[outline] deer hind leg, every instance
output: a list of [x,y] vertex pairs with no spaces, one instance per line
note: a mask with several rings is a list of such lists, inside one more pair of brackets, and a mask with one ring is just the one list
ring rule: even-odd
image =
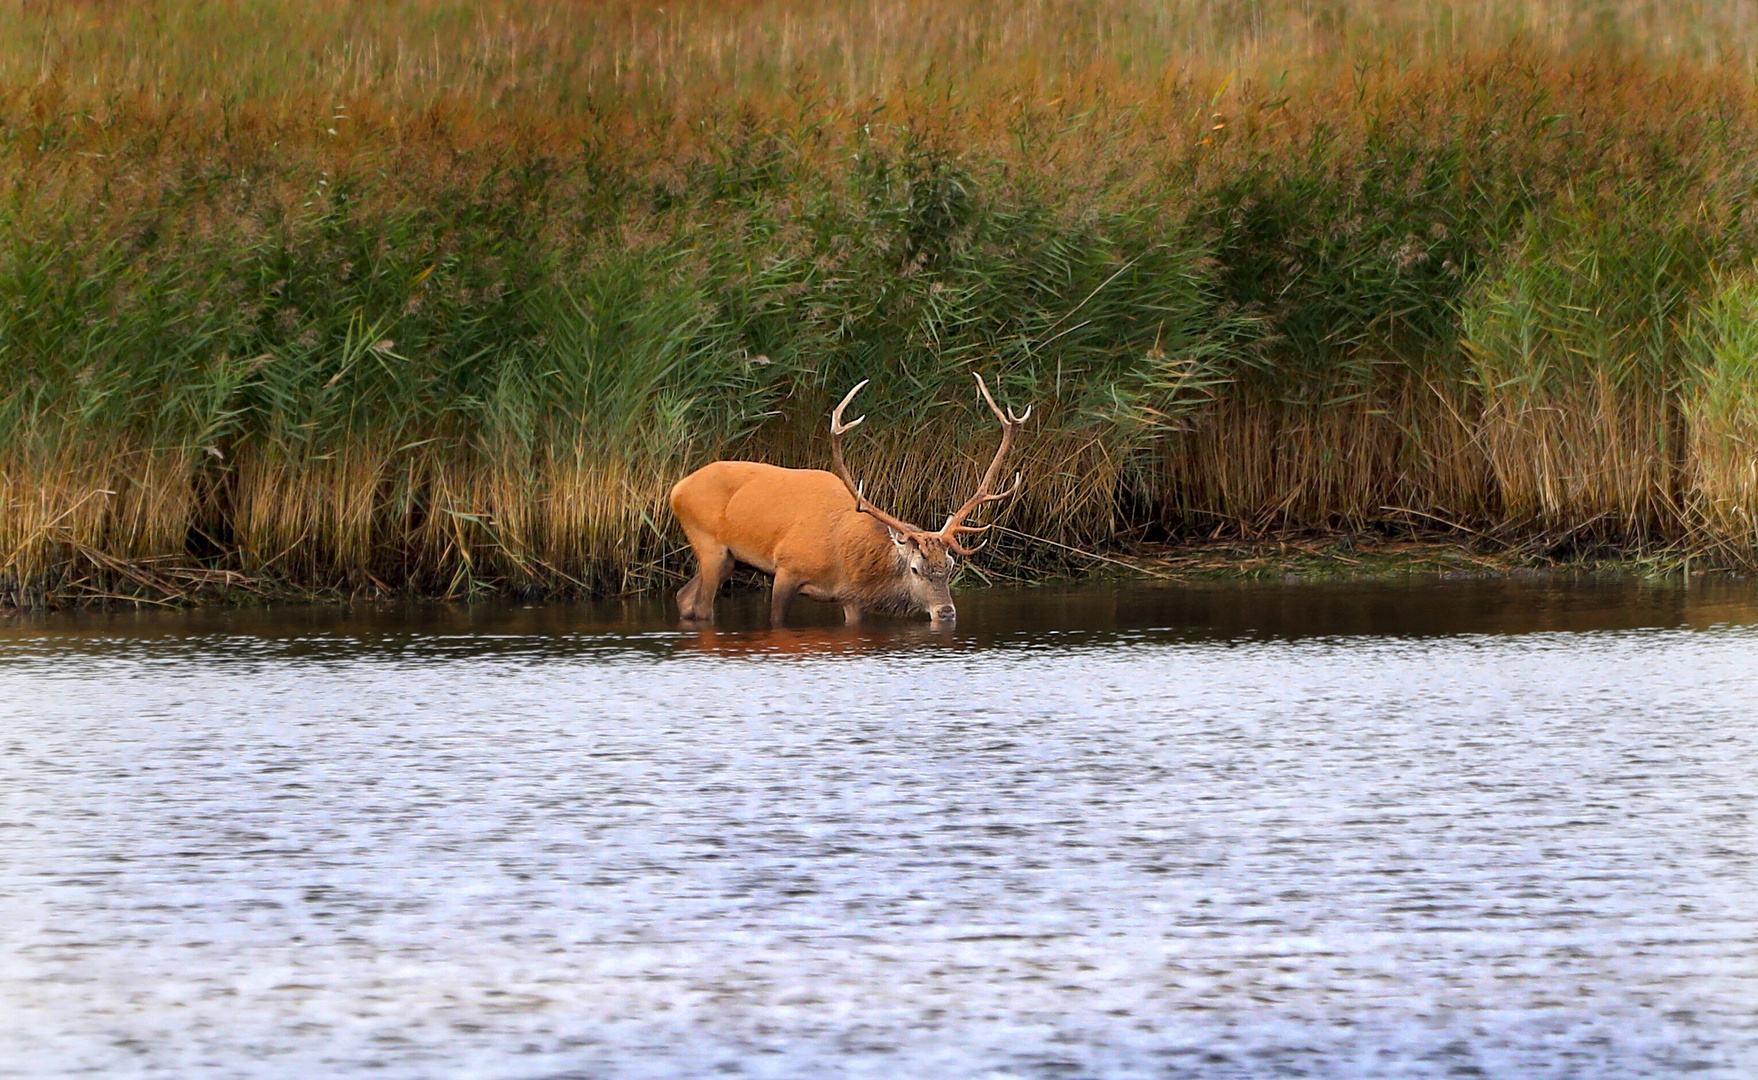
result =
[[698,572],[677,594],[680,618],[689,621],[712,621],[714,601],[721,585],[731,573],[734,562],[733,556],[725,546],[705,540],[691,539],[698,560]]
[[696,600],[700,590],[701,580],[701,575],[699,571],[680,589],[676,595],[680,619],[690,620],[695,618]]

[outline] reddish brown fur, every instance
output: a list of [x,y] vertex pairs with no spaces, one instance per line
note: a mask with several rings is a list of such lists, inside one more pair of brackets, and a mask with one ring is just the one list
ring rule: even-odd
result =
[[842,604],[848,621],[858,621],[868,611],[927,610],[936,622],[953,615],[949,586],[953,560],[945,543],[929,533],[896,538],[886,525],[857,510],[854,499],[838,476],[826,471],[788,469],[758,462],[720,461],[705,466],[679,481],[670,492],[670,504],[697,556],[699,572],[678,594],[680,613],[684,619],[711,619],[715,594],[737,560],[775,578],[772,619],[781,626],[794,594]]

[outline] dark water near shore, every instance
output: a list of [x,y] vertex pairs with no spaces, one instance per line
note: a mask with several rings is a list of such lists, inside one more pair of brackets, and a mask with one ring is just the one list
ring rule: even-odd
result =
[[801,604],[807,626],[763,630],[761,597],[735,597],[717,632],[678,631],[660,604],[96,613],[0,621],[0,1076],[773,1077],[1752,1077],[1758,1067],[1758,588],[1740,582],[1682,587],[1541,582],[964,592],[955,633],[904,623],[844,631],[830,609]]

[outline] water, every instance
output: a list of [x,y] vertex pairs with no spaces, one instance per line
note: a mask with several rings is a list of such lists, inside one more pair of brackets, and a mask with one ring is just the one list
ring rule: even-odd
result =
[[1750,1077],[1758,1074],[1757,590],[1441,582],[1435,585],[965,593],[956,635],[906,625],[761,631],[760,597],[730,604],[724,633],[679,633],[655,606],[90,614],[0,623],[0,1077],[657,1077]]

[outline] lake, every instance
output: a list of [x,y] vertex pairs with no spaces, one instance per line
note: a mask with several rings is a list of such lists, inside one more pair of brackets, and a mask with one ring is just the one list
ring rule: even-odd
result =
[[1657,585],[1539,580],[965,591],[955,632],[902,622],[844,631],[827,607],[801,603],[804,626],[771,633],[756,593],[726,599],[717,631],[678,630],[661,602],[77,613],[0,619],[0,1077],[774,1078],[1753,1077],[1758,1067],[1758,587],[1742,582]]

